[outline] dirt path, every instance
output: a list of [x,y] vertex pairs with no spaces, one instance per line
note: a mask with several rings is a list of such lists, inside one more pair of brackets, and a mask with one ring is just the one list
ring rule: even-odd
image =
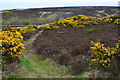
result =
[[25,46],[26,49],[22,52],[24,57],[21,58],[21,62],[22,66],[20,69],[16,70],[16,75],[17,73],[20,77],[22,76],[23,78],[23,76],[27,78],[31,77],[34,78],[52,78],[56,77],[54,78],[63,77],[63,78],[66,77],[64,78],[69,77],[67,78],[71,77],[72,77],[72,76],[68,74],[68,68],[64,66],[58,67],[54,65],[52,59],[38,60],[38,56],[33,54],[35,54],[35,52],[32,48],[32,44],[33,42],[38,36],[39,35],[43,32],[41,31],[39,31],[39,32],[32,36],[31,38],[24,42]]
[[32,44],[33,42],[38,36],[39,35],[43,32],[41,31],[39,31],[39,32],[32,36],[31,38],[24,42],[25,46],[26,49],[23,51],[23,55],[30,54],[30,53],[34,53],[34,52],[32,48]]

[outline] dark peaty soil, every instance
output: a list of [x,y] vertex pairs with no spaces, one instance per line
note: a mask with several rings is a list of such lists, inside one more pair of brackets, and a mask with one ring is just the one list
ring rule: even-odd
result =
[[[51,57],[55,58],[56,62],[59,64],[63,65],[67,65],[71,67],[71,71],[73,74],[77,74],[83,71],[80,70],[86,70],[83,68],[87,68],[85,66],[87,66],[85,63],[85,65],[81,63],[80,65],[80,60],[89,56],[88,50],[89,50],[91,45],[90,42],[91,41],[100,41],[100,42],[105,44],[105,45],[110,47],[114,47],[116,40],[115,40],[118,36],[118,26],[114,25],[93,25],[91,26],[87,26],[83,28],[69,28],[71,27],[63,28],[63,27],[57,30],[52,30],[44,31],[43,33],[39,35],[33,43],[33,47],[36,52],[38,55],[42,55],[44,57]],[[92,27],[92,30],[94,27],[95,31],[89,31]],[[81,67],[82,64],[84,67]],[[78,68],[77,70],[75,69]]]

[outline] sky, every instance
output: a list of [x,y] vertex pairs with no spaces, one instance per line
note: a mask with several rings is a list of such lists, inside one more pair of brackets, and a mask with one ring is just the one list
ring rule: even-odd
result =
[[0,2],[0,10],[15,9],[21,9],[34,8],[38,8],[53,7],[60,7],[75,6],[118,6],[118,3],[120,0],[3,0],[1,1]]

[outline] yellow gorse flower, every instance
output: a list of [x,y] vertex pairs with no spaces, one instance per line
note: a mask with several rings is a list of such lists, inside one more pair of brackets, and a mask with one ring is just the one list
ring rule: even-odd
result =
[[[87,25],[91,25],[104,24],[112,23],[113,19],[108,17],[101,18],[99,17],[94,17],[82,15],[78,15],[64,19],[62,19],[56,22],[50,23],[49,24],[47,27],[45,25],[45,29],[48,29],[46,28],[51,29],[55,29],[50,26],[57,26],[61,27],[59,26],[68,27],[83,27]],[[116,19],[114,23],[116,24],[120,24],[119,20],[120,21],[119,19]],[[81,25],[83,26],[80,26]]]
[[[67,19],[62,19],[58,21],[51,23],[48,24],[50,25],[43,27],[48,30],[53,29],[57,29],[62,26],[65,27],[82,27],[91,25],[104,24],[112,23],[113,19],[108,17],[101,18],[99,17],[94,17],[82,15],[76,15],[76,16],[65,18]],[[118,19],[116,19],[114,23],[115,24],[120,24],[120,20]],[[59,26],[56,28],[52,28],[55,26]]]
[[116,19],[114,22],[115,24],[120,25],[120,19]]
[[[109,67],[110,67],[111,62],[114,58],[115,54],[117,54],[117,49],[115,48],[105,47],[104,44],[99,43],[101,42],[95,42],[91,41],[92,46],[91,47],[90,49],[92,50],[88,51],[92,53],[92,57],[91,61],[94,63],[98,63],[102,65],[100,66]],[[117,44],[118,46],[118,43]],[[117,48],[118,48],[118,47],[117,46]]]
[[9,61],[7,60],[11,59],[11,60],[15,58],[16,57],[17,57],[23,53],[21,53],[19,52],[23,49],[25,49],[24,44],[20,41],[23,40],[23,37],[20,32],[16,31],[11,32],[13,31],[2,31],[2,38],[1,36],[2,40],[0,40],[2,48],[2,49],[3,63],[2,61],[3,65],[6,65],[5,61],[6,62],[8,63]]

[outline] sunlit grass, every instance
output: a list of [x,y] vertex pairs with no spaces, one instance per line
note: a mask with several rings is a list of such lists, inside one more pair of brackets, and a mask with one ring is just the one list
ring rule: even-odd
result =
[[18,70],[22,72],[18,72],[17,74],[12,73],[7,77],[12,78],[66,78],[71,76],[68,74],[68,68],[64,66],[58,67],[53,64],[53,60],[49,58],[42,59],[38,58],[39,57],[33,54],[30,54],[23,57],[20,57],[20,62],[21,60],[20,64],[22,67],[22,68]]

